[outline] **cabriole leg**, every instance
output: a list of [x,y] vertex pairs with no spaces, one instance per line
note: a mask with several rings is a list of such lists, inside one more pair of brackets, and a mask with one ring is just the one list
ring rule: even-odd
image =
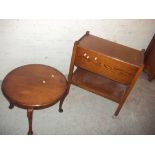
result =
[[67,91],[60,101],[59,106],[59,112],[62,113],[63,112],[62,105],[65,99],[68,94],[69,89],[68,87]]
[[13,109],[14,108],[14,104],[10,102],[9,109]]

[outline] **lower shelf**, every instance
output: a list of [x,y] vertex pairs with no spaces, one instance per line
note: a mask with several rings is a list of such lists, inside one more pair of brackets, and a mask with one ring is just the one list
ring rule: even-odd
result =
[[72,85],[73,84],[91,92],[95,93],[96,94],[112,100],[118,103],[120,102],[124,95],[127,88],[127,86],[114,81],[102,76],[96,74],[80,68],[77,68],[73,75],[72,81]]

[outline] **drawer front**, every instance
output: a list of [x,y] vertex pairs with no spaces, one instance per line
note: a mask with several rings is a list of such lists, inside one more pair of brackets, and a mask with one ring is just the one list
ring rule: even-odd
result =
[[78,47],[76,53],[75,61],[75,65],[87,70],[104,76],[118,82],[125,84],[129,84],[135,75],[138,69],[137,67],[131,65],[120,61],[112,58],[108,57],[101,53],[93,51],[89,51]]

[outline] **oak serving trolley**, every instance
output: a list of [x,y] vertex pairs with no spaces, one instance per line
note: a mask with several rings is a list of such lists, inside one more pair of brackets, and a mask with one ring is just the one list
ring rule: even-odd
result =
[[114,114],[115,118],[118,115],[126,99],[133,87],[143,68],[143,52],[109,41],[89,34],[88,30],[85,35],[80,39],[74,43],[73,51],[71,61],[68,79],[69,87],[72,84],[94,93],[114,101],[118,103],[118,107]]

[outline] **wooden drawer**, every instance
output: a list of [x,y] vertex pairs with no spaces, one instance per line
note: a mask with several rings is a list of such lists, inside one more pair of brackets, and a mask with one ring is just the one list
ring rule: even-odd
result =
[[105,55],[100,52],[92,51],[87,50],[80,47],[77,47],[77,49],[75,59],[75,65],[98,74],[106,77],[115,81],[125,84],[130,84],[138,69],[138,67],[132,65]]

